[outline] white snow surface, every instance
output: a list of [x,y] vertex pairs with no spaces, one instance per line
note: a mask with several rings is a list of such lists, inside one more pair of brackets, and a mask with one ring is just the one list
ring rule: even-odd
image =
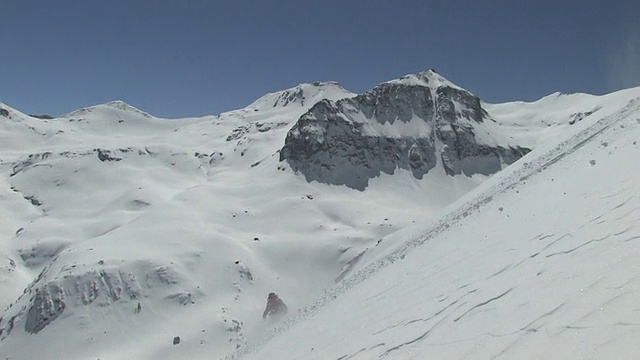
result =
[[[333,83],[315,83],[267,95],[245,108],[203,118],[161,119],[120,101],[89,107],[52,120],[36,119],[0,103],[11,115],[0,119],[0,310],[0,358],[19,359],[185,359],[243,357],[254,359],[463,358],[571,356],[600,354],[606,357],[629,355],[640,330],[638,300],[639,179],[640,87],[600,97],[585,95],[552,95],[535,103],[483,104],[505,137],[535,145],[536,150],[494,177],[447,176],[439,166],[419,181],[403,170],[373,179],[365,191],[307,182],[277,159],[286,134],[298,117],[323,97],[332,100],[354,95]],[[43,327],[28,331],[30,302],[37,292],[64,298],[65,308]],[[290,308],[290,316],[281,323],[263,322],[261,316],[267,293],[277,291]]]
[[388,245],[380,256],[360,261],[368,264],[330,290],[321,298],[269,334],[267,341],[239,354],[246,359],[513,359],[556,358],[561,359],[636,358],[640,336],[640,266],[640,161],[640,93],[634,89],[636,98],[602,118],[588,120],[556,141],[544,144],[455,203],[428,224],[404,229],[383,239]]
[[344,89],[339,83],[332,81],[327,82],[303,83],[291,88],[264,95],[246,107],[246,109],[257,111],[271,111],[286,108],[300,108],[305,111],[311,106],[321,100],[325,99],[334,101],[350,97],[356,96],[356,94]]

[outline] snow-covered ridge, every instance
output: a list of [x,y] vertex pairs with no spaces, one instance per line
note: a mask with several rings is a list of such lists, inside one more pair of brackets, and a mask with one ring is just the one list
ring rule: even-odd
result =
[[142,116],[146,118],[150,118],[153,116],[139,109],[120,100],[113,101],[84,108],[76,110],[67,114],[61,117],[66,118],[81,116],[96,111],[114,111],[122,113],[134,113]]
[[334,101],[343,98],[355,96],[355,94],[345,89],[338,83],[334,81],[325,82],[303,83],[291,88],[276,92],[266,94],[247,106],[249,109],[265,111],[295,106],[300,107],[309,107],[321,100],[325,99]]
[[491,104],[483,102],[482,106],[486,109],[490,117],[498,124],[509,131],[509,136],[524,146],[535,147],[543,142],[551,140],[561,134],[567,128],[591,118],[600,118],[611,109],[618,109],[624,106],[630,100],[638,96],[639,88],[632,88],[600,96],[580,93],[570,94],[555,93],[544,97],[536,101],[530,102],[517,101],[500,104]]

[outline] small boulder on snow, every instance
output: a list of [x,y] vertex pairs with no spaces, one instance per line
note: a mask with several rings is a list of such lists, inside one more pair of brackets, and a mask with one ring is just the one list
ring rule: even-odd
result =
[[241,277],[245,277],[249,280],[253,280],[253,278],[252,274],[250,270],[242,261],[236,259],[235,263],[237,267]]

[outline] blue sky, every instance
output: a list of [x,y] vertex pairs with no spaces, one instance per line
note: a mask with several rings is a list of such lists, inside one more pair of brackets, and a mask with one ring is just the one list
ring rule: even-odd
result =
[[0,101],[27,113],[60,115],[85,106],[120,99],[158,116],[173,117],[213,114],[246,106],[261,95],[306,82],[335,80],[351,91],[362,92],[383,81],[430,68],[489,102],[516,100],[534,100],[556,91],[600,94],[640,84],[640,1],[561,1],[476,1],[280,0],[178,1],[160,0],[100,1],[0,0]]

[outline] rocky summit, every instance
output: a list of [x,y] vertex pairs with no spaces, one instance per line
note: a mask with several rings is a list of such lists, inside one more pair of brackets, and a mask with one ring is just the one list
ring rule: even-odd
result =
[[379,176],[381,172],[392,175],[396,168],[410,170],[415,178],[420,179],[439,165],[449,175],[493,174],[525,155],[530,149],[522,147],[513,142],[505,141],[500,128],[482,107],[480,98],[448,81],[431,69],[423,72],[381,84],[360,95],[335,101],[325,100],[314,105],[307,113],[303,114],[288,133],[280,153],[280,160],[288,163],[294,171],[304,174],[307,180],[365,190],[370,179]]

